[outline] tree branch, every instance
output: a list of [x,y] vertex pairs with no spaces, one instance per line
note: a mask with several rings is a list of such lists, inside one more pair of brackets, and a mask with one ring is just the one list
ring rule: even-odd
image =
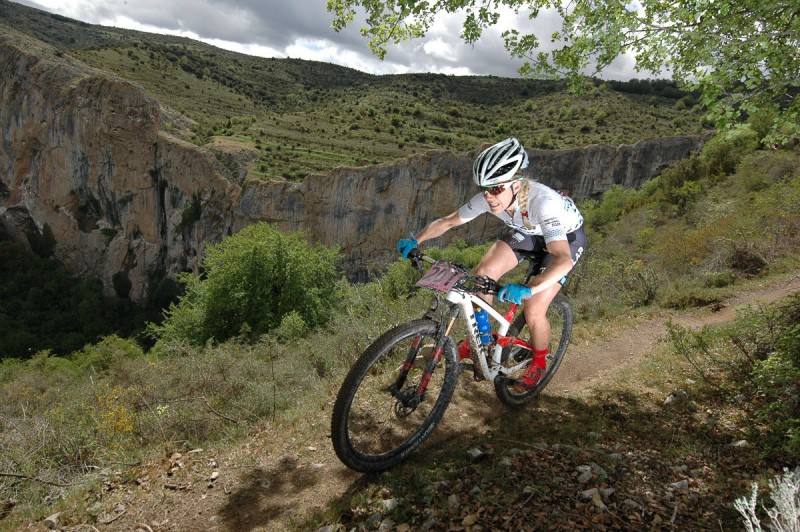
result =
[[199,397],[204,401],[209,410],[218,416],[233,423],[239,425],[240,421],[233,418],[227,416],[219,412],[212,407],[207,399],[203,396]]

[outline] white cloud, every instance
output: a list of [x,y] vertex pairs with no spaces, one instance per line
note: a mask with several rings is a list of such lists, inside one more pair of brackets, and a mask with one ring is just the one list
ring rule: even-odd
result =
[[[498,24],[486,30],[480,39],[472,45],[465,44],[460,36],[464,14],[444,14],[436,17],[425,39],[389,46],[385,61],[381,61],[371,53],[359,30],[363,19],[338,33],[330,28],[332,17],[321,0],[155,0],[17,0],[21,3],[90,23],[188,37],[223,48],[247,54],[268,57],[292,57],[333,63],[375,74],[418,72],[432,72],[459,75],[490,75],[516,77],[523,60],[510,57],[503,45],[502,32],[512,28],[524,33],[534,32],[544,38],[542,49],[553,49],[548,36],[560,26],[560,20],[554,10],[542,10],[536,19],[529,19],[527,10],[517,13],[504,6],[500,6],[501,16]],[[623,58],[613,64],[606,77],[621,79],[645,76],[634,72],[632,58]]]
[[445,42],[442,38],[439,37],[429,40],[422,47],[426,54],[434,58],[452,62],[456,60],[456,55],[454,47],[451,43]]
[[341,48],[335,43],[325,40],[300,38],[285,48],[285,52],[288,57],[332,63],[375,74],[385,74],[404,73],[408,71],[406,66],[386,61],[382,62],[376,58],[357,53],[351,50]]

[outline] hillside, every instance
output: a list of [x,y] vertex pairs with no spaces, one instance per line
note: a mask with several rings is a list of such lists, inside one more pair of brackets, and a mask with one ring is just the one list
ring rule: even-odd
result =
[[[55,256],[81,275],[95,275],[120,298],[144,298],[182,271],[193,286],[201,286],[210,270],[202,264],[205,248],[262,221],[294,236],[303,229],[313,243],[340,247],[343,263],[364,274],[359,285],[338,280],[328,322],[312,328],[291,312],[281,317],[280,326],[255,339],[247,310],[222,307],[260,284],[218,287],[215,314],[189,300],[171,315],[152,349],[110,334],[60,357],[46,350],[0,361],[0,529],[127,530],[239,530],[464,529],[737,529],[742,523],[730,504],[758,481],[762,498],[775,474],[796,466],[800,448],[799,328],[798,274],[800,270],[800,152],[795,148],[760,150],[760,131],[746,127],[703,144],[697,137],[661,135],[700,131],[699,109],[665,83],[602,84],[578,99],[556,85],[533,81],[423,75],[378,77],[315,62],[253,59],[190,41],[86,25],[0,0],[0,122],[5,130],[0,152],[0,215],[10,228],[0,232],[0,245],[12,237],[43,257]],[[461,375],[455,402],[431,441],[405,463],[380,476],[357,476],[333,459],[329,439],[330,406],[348,368],[371,341],[394,324],[421,316],[430,295],[409,292],[411,273],[391,247],[398,237],[474,193],[467,179],[471,152],[488,138],[518,132],[526,140],[536,172],[579,192],[592,244],[566,289],[579,317],[566,363],[540,401],[517,413],[501,408],[490,387]],[[497,231],[491,224],[474,223],[440,252],[472,267]],[[195,341],[196,323],[218,315],[236,336]],[[73,298],[66,320],[91,321],[86,305]],[[26,305],[49,309],[48,290],[33,288]],[[267,255],[280,263],[308,267],[307,256],[275,253]],[[0,296],[0,319],[19,311]],[[381,278],[366,275],[376,264],[387,270]]]
[[[381,268],[394,258],[392,241],[465,203],[475,193],[469,174],[472,155],[449,150],[427,151],[379,165],[334,168],[323,174],[313,174],[296,183],[280,179],[252,178],[252,170],[267,153],[289,159],[306,156],[298,150],[269,151],[255,146],[250,137],[214,137],[202,147],[182,140],[179,127],[191,127],[191,120],[155,99],[141,84],[91,66],[42,41],[12,29],[0,33],[0,127],[6,140],[0,148],[0,220],[15,241],[48,241],[39,251],[62,262],[72,275],[99,280],[105,294],[143,302],[184,271],[197,271],[206,246],[261,220],[275,224],[281,231],[305,231],[315,243],[339,247],[345,255],[342,268],[350,279],[367,279],[369,269]],[[696,135],[644,139],[634,144],[588,146],[562,150],[529,149],[529,174],[576,197],[596,197],[615,184],[638,186],[677,160],[683,159],[698,149],[704,139]],[[499,222],[469,226],[451,235],[476,244],[497,231]],[[234,116],[230,126],[246,124]]]
[[[660,347],[669,320],[694,330],[713,325],[727,325],[736,318],[736,310],[751,305],[773,305],[800,291],[800,278],[797,274],[754,284],[724,303],[722,312],[705,309],[620,317],[625,326],[612,326],[600,335],[592,323],[583,332],[541,400],[519,412],[502,407],[489,384],[474,382],[469,372],[462,372],[454,400],[431,439],[410,461],[380,475],[358,475],[342,465],[332,451],[327,425],[334,397],[329,397],[321,409],[291,428],[291,440],[267,432],[237,444],[180,452],[138,468],[137,488],[116,481],[101,504],[108,520],[125,511],[113,525],[128,529],[156,521],[160,530],[307,530],[346,531],[354,528],[400,530],[608,530],[677,529],[682,530],[739,529],[741,516],[731,507],[734,499],[748,494],[749,481],[757,479],[763,466],[755,451],[733,445],[748,435],[729,420],[737,413],[702,396],[690,383],[699,377]],[[591,470],[589,478],[578,478],[584,470]]]
[[[289,320],[273,333],[250,341],[246,331],[228,341],[192,344],[191,339],[165,339],[147,354],[132,342],[110,336],[65,358],[41,353],[29,361],[3,361],[0,370],[0,528],[47,527],[46,519],[64,530],[318,530],[378,529],[379,525],[396,530],[484,529],[629,530],[674,528],[683,530],[738,529],[742,520],[731,504],[758,482],[761,500],[768,504],[767,483],[798,462],[800,409],[797,404],[800,297],[800,154],[796,149],[757,151],[752,131],[708,142],[701,154],[680,162],[638,190],[615,187],[600,200],[579,203],[590,230],[590,251],[566,289],[579,316],[566,361],[540,400],[519,412],[501,408],[490,386],[460,374],[456,397],[431,440],[406,462],[381,475],[357,475],[345,469],[333,456],[329,440],[330,407],[348,368],[374,337],[401,321],[419,317],[430,295],[407,292],[409,267],[398,261],[382,279],[359,285],[340,285],[340,301],[329,325],[308,332]],[[484,250],[460,244],[440,252],[473,266]]]
[[236,54],[188,39],[90,25],[2,0],[0,4],[0,22],[55,47],[60,53],[142,85],[151,96],[183,115],[163,127],[201,146],[215,141],[240,143],[258,151],[248,168],[251,178],[303,180],[309,174],[326,173],[338,166],[374,165],[432,149],[444,149],[459,153],[471,152],[486,141],[515,134],[530,148],[561,149],[597,144],[629,144],[645,138],[697,133],[702,129],[700,109],[694,107],[693,99],[667,81],[619,83],[595,81],[594,89],[579,97],[568,93],[561,83],[537,80],[425,74],[375,76],[329,64],[292,59],[268,59]]

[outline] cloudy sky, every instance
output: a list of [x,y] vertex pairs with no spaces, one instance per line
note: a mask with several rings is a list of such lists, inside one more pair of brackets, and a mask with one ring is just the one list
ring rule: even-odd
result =
[[[522,32],[536,31],[540,35],[548,35],[557,28],[558,19],[551,13],[545,12],[535,21],[509,14],[501,19],[501,23],[485,33],[476,45],[465,45],[459,37],[463,16],[449,15],[440,17],[424,39],[390,47],[385,59],[381,61],[372,54],[359,31],[359,22],[338,33],[331,29],[332,14],[326,11],[326,0],[14,0],[20,3],[90,23],[189,37],[223,48],[258,56],[299,58],[333,63],[375,74],[430,72],[460,75],[493,75],[516,78],[520,62],[509,57],[499,34],[513,25]],[[608,79],[626,79],[647,77],[633,70],[633,59],[623,57],[617,60],[602,76]]]

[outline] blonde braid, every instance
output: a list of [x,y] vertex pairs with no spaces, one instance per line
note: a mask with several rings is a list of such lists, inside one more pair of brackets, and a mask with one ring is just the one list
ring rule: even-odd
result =
[[522,185],[517,196],[517,202],[522,214],[523,224],[529,229],[533,229],[533,225],[529,219],[528,206],[528,202],[530,190],[530,180],[526,178],[522,178]]

